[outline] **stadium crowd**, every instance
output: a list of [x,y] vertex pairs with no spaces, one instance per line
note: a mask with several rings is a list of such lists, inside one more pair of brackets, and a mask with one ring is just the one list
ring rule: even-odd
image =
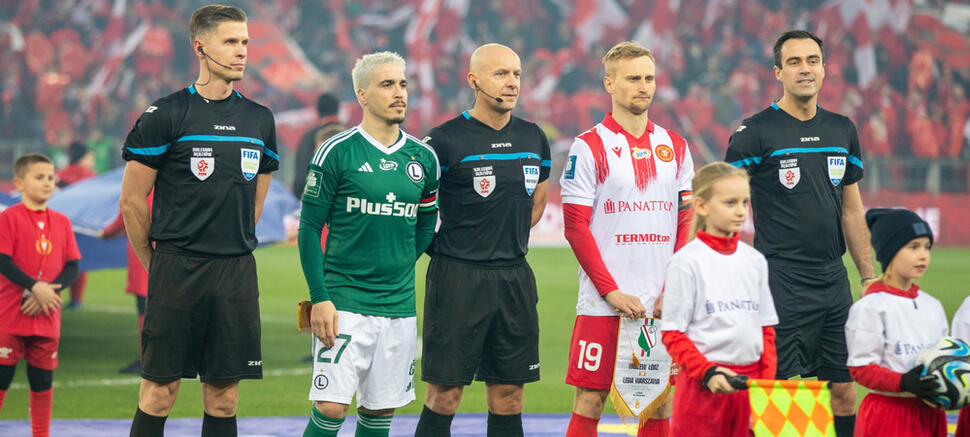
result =
[[[728,137],[741,118],[778,99],[767,40],[787,28],[810,28],[827,40],[825,88],[820,105],[849,116],[857,123],[866,155],[879,166],[893,158],[906,157],[943,164],[970,159],[970,35],[943,24],[945,2],[902,0],[833,2],[777,0],[738,2],[707,0],[585,0],[570,2],[551,0],[434,0],[294,1],[245,0],[238,3],[251,12],[250,32],[262,42],[249,50],[249,78],[239,90],[275,110],[281,144],[292,151],[302,130],[313,124],[312,105],[319,92],[334,92],[344,101],[343,118],[354,123],[360,116],[346,73],[356,56],[379,47],[402,53],[410,62],[412,113],[404,128],[420,134],[469,106],[473,96],[463,80],[471,51],[482,41],[505,42],[522,55],[524,70],[522,112],[543,125],[560,154],[578,131],[597,122],[610,103],[601,89],[600,53],[617,41],[634,38],[653,48],[660,61],[658,103],[651,108],[651,118],[664,125],[679,127],[704,162],[724,155]],[[182,87],[192,75],[192,56],[179,32],[200,2],[187,0],[91,1],[28,0],[0,5],[0,63],[3,74],[0,95],[0,130],[1,136],[46,145],[61,165],[70,142],[83,139],[96,152],[99,172],[120,165],[119,142],[152,98]]]

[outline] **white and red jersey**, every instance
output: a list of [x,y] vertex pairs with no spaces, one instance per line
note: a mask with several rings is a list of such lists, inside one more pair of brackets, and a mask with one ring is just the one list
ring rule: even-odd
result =
[[[588,227],[596,246],[582,246],[570,241],[580,263],[577,315],[614,316],[617,311],[600,296],[617,288],[625,293],[639,297],[648,312],[663,289],[665,263],[674,250],[677,235],[679,192],[690,192],[693,175],[693,163],[686,141],[679,135],[651,122],[642,136],[637,138],[624,130],[608,113],[602,122],[577,137],[571,147],[561,180],[564,210],[571,204],[592,209]],[[586,268],[598,270],[587,273]]]
[[868,288],[865,295],[852,305],[845,328],[848,353],[848,366],[857,367],[875,364],[901,374],[915,367],[917,356],[922,349],[934,347],[941,338],[947,336],[948,330],[946,314],[940,302],[914,285],[908,290],[901,290],[877,282]]
[[717,250],[697,237],[680,249],[668,262],[661,330],[684,332],[707,360],[720,364],[743,365],[759,361],[764,351],[763,327],[779,324],[769,287],[767,261],[761,253],[743,242],[736,242],[736,251]]
[[967,297],[954,315],[951,328],[950,335],[961,339],[966,342],[970,342],[970,297]]

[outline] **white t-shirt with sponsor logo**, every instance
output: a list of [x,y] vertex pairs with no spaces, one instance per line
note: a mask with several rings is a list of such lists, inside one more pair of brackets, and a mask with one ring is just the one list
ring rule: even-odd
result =
[[954,315],[950,334],[955,337],[962,339],[966,342],[970,342],[970,297],[967,297]]
[[694,239],[681,248],[670,260],[667,268],[666,285],[661,329],[684,332],[707,359],[720,364],[742,365],[759,361],[764,351],[762,327],[779,324],[768,283],[768,268],[764,256],[747,244],[739,241],[734,254],[719,253],[698,239]]
[[[639,297],[644,307],[650,310],[663,287],[665,262],[672,254],[676,240],[679,191],[690,191],[693,175],[693,162],[685,140],[677,134],[649,122],[645,133],[639,139],[625,132],[608,113],[604,121],[576,138],[571,147],[561,180],[562,202],[592,207],[590,229],[607,270],[624,293]],[[586,272],[580,269],[577,315],[615,316],[616,310],[601,297]]]
[[852,305],[845,328],[849,357],[846,365],[854,367],[876,364],[897,372],[906,372],[915,366],[917,356],[922,349],[934,347],[937,342],[948,333],[947,319],[943,307],[937,299],[919,289],[915,299],[895,295],[888,292],[875,292],[867,294]]

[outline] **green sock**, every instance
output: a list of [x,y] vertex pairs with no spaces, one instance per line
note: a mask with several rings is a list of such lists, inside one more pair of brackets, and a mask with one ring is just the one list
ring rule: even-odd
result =
[[367,414],[362,412],[358,412],[355,437],[385,437],[389,436],[390,425],[393,416],[376,416]]
[[338,419],[329,417],[318,411],[315,407],[311,407],[312,412],[308,423],[302,437],[336,437],[339,430],[345,418]]

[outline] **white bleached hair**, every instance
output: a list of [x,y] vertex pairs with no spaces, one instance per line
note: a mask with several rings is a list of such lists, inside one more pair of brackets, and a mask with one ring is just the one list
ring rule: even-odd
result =
[[406,62],[400,55],[394,52],[384,51],[364,55],[356,61],[354,68],[352,70],[352,77],[354,89],[366,88],[370,83],[376,68],[381,65],[390,64],[400,65],[402,68],[406,68]]

